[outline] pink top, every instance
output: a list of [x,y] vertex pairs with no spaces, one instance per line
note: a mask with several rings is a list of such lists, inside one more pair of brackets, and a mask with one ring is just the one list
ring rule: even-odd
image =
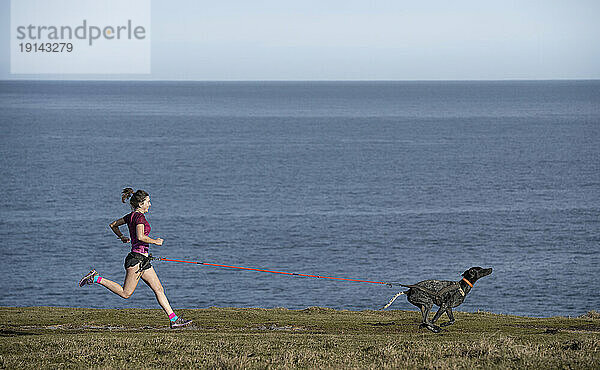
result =
[[134,211],[122,217],[128,226],[132,247],[131,251],[133,252],[145,254],[148,253],[149,244],[138,240],[137,237],[137,232],[136,228],[138,224],[144,224],[144,235],[147,236],[149,235],[151,228],[143,213],[137,212]]

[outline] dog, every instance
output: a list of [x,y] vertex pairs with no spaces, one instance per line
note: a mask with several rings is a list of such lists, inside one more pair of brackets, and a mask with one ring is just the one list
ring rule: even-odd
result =
[[[383,309],[388,307],[401,295],[405,294],[410,303],[420,308],[422,315],[422,322],[419,328],[426,328],[438,334],[442,330],[440,326],[445,326],[452,325],[455,321],[452,311],[452,308],[456,307],[463,303],[465,298],[477,280],[492,273],[492,268],[472,267],[462,274],[463,279],[457,282],[453,281],[427,280],[411,285],[400,285],[410,288],[408,291],[400,292],[393,297]],[[444,312],[447,314],[449,321],[438,326],[434,324],[441,316]],[[427,319],[434,304],[440,307],[431,322]]]

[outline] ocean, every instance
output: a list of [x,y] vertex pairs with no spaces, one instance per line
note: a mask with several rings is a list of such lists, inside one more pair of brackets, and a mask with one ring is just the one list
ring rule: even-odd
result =
[[[111,308],[160,308],[151,290],[141,282],[132,298],[125,300],[98,286],[77,287],[78,279],[94,267],[104,277],[123,284],[123,260],[130,249],[116,239],[107,224],[131,211],[120,199],[121,190],[128,186],[150,192],[152,205],[147,217],[152,227],[151,236],[165,238],[164,246],[151,246],[152,254],[161,257],[324,276],[409,284],[428,279],[460,280],[462,272],[473,266],[493,267],[493,274],[478,281],[458,311],[481,311],[538,317],[577,316],[600,308],[600,178],[600,81],[351,82],[230,82],[0,81],[1,174],[0,179],[0,305]],[[173,308],[250,307],[300,309],[313,306],[352,310],[378,310],[402,287],[264,273],[162,261],[153,263]],[[401,296],[390,309],[418,310]]]

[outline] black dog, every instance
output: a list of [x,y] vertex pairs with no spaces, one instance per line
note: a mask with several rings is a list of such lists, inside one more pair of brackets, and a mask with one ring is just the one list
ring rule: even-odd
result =
[[[462,304],[465,298],[477,280],[492,273],[492,268],[484,269],[480,267],[473,267],[462,274],[463,279],[457,282],[451,281],[430,280],[422,281],[413,285],[401,285],[410,288],[408,291],[397,293],[383,309],[389,307],[401,294],[406,294],[409,302],[420,308],[423,318],[420,328],[426,328],[436,333],[442,330],[440,326],[445,326],[453,324],[455,320],[451,309]],[[445,311],[450,320],[438,326],[434,324]],[[430,311],[434,304],[440,307],[430,323],[428,317]]]

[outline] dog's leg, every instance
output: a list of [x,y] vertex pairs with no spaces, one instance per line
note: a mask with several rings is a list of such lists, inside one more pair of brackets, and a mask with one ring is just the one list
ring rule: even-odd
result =
[[441,332],[441,328],[429,322],[428,318],[431,308],[431,306],[429,306],[421,305],[420,308],[423,316],[423,320],[419,327],[421,328],[425,328],[435,333]]
[[422,315],[422,323],[421,325],[429,324],[428,316],[431,308],[430,306],[421,305],[420,308]]
[[452,308],[450,307],[449,306],[446,310],[446,313],[449,319],[449,321],[441,324],[439,325],[443,327],[446,326],[448,326],[454,324],[455,320],[453,316]]
[[387,308],[401,295],[405,294],[405,292],[400,292],[396,294],[382,309],[386,309]]
[[446,312],[447,309],[445,305],[442,305],[438,310],[433,318],[431,322],[433,324],[439,319],[444,312]]
[[430,327],[428,327],[428,329],[436,333],[438,333],[443,330],[438,326],[434,324],[439,318],[446,310],[445,306],[441,306],[439,310],[436,313],[433,319],[432,319]]

